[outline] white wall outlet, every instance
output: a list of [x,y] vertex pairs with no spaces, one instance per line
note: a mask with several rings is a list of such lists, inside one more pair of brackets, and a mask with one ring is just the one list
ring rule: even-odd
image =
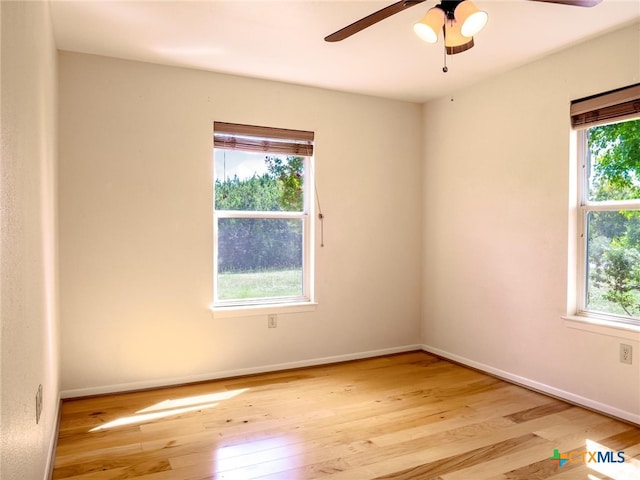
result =
[[275,314],[269,314],[268,317],[268,328],[277,328],[277,315]]
[[620,344],[620,361],[621,363],[632,364],[632,346],[630,345],[624,344]]

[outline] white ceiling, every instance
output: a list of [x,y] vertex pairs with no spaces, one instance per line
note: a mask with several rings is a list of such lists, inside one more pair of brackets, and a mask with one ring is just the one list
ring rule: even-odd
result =
[[475,0],[476,4],[490,15],[488,25],[475,37],[475,47],[460,54],[447,57],[448,73],[442,72],[444,54],[441,39],[437,45],[425,44],[413,34],[412,26],[438,1],[430,0],[395,15],[341,42],[328,43],[323,40],[325,36],[396,1],[332,1],[210,0],[188,1],[140,0],[51,0],[55,38],[59,49],[247,76],[418,102],[446,95],[488,77],[526,63],[566,47],[640,20],[640,0],[605,0],[593,9],[522,0]]

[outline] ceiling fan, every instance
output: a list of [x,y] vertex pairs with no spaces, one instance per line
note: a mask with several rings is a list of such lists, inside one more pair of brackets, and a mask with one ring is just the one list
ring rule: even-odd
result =
[[[469,0],[441,0],[439,4],[431,8],[422,19],[414,25],[414,31],[423,40],[430,43],[436,43],[441,30],[445,40],[445,52],[449,55],[460,53],[469,49],[474,45],[473,38],[485,25],[488,19],[488,14],[480,10]],[[425,0],[401,0],[377,11],[325,37],[326,42],[337,42],[345,39],[391,16],[424,2]],[[592,7],[598,4],[603,0],[530,0],[534,1],[584,7]],[[446,64],[444,69],[446,73]]]

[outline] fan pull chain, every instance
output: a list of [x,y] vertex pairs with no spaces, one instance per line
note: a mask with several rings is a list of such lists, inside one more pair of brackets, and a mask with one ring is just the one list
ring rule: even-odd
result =
[[447,73],[448,72],[448,68],[446,64],[447,57],[446,46],[444,48],[444,61],[443,59],[444,65],[442,69],[443,73]]
[[319,213],[318,216],[320,220],[321,224],[321,241],[320,246],[323,247],[324,247],[324,215],[321,213]]
[[317,185],[314,180],[314,185],[316,201],[318,208],[318,217],[320,221],[321,226],[320,233],[321,239],[320,246],[324,248],[324,214],[322,213],[322,209],[320,203],[317,186]]

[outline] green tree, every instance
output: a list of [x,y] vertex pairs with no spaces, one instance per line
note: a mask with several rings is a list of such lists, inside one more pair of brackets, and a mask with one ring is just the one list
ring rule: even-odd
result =
[[591,153],[597,158],[592,175],[592,194],[595,200],[608,200],[613,199],[620,200],[640,198],[640,120],[632,120],[591,128],[589,132],[588,142]]
[[[622,210],[620,211],[592,212],[590,216],[589,229],[589,248],[590,278],[594,285],[605,289],[602,298],[617,305],[630,316],[640,312],[640,210]],[[593,201],[621,200],[640,199],[640,119],[590,128],[588,132],[588,144],[592,159],[589,196]]]
[[271,211],[280,210],[280,189],[275,178],[268,174],[260,176],[255,175],[248,179],[241,180],[236,176],[230,179],[224,181],[216,180],[215,185],[215,201],[216,209],[223,210]]
[[304,161],[303,157],[288,156],[284,159],[276,156],[268,156],[265,160],[268,169],[271,175],[278,180],[280,188],[280,204],[283,210],[290,211],[301,211],[303,207]]
[[594,271],[594,283],[606,289],[603,298],[620,306],[628,316],[632,316],[636,313],[640,313],[640,305],[633,291],[640,291],[640,254],[638,250],[620,245],[618,241],[614,240],[609,248],[605,250],[599,262],[598,268]]
[[[288,219],[224,218],[218,221],[218,268],[220,272],[245,272],[268,270],[300,268],[302,264],[302,229],[299,221]],[[303,177],[304,159],[300,157],[265,157],[268,172],[260,176],[256,175],[242,180],[236,176],[229,179],[215,181],[215,206],[217,210],[252,211],[301,211],[303,204]]]

